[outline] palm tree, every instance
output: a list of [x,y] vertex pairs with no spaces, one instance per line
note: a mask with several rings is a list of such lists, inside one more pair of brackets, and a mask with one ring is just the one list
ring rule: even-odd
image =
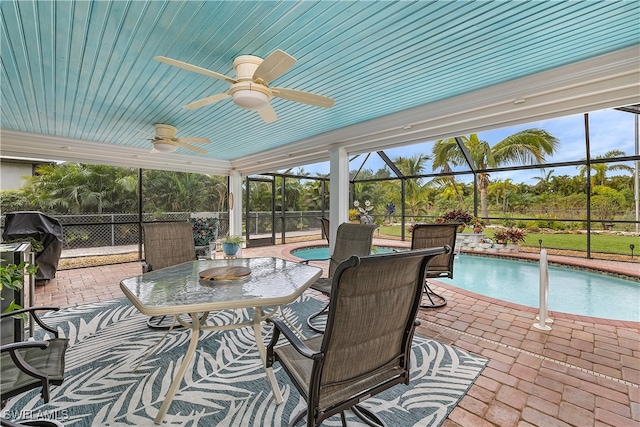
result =
[[[422,186],[422,181],[419,177],[405,180],[405,200],[409,215],[413,217],[426,212],[428,206],[428,202],[425,198],[425,192]],[[415,176],[422,175],[424,171],[426,163],[430,157],[419,153],[411,157],[399,157],[393,160],[393,161],[404,176]]]
[[[608,171],[619,170],[624,170],[633,174],[634,169],[624,164],[617,164],[597,163],[595,164],[591,164],[591,168],[595,173],[591,178],[591,182],[592,186],[598,185],[605,186],[606,184],[606,175]],[[624,151],[615,149],[607,152],[603,155],[597,156],[593,159],[596,160],[609,159],[617,157],[622,157],[626,155]],[[585,165],[580,168],[580,177],[586,177],[587,166]]]
[[[492,146],[486,141],[479,140],[477,133],[460,137],[468,150],[478,172],[477,179],[481,202],[481,217],[488,221],[487,192],[490,181],[489,174],[481,171],[509,164],[541,164],[545,162],[545,156],[554,154],[559,144],[557,139],[546,131],[541,129],[527,129],[509,136]],[[466,161],[454,138],[448,138],[436,141],[433,148],[433,171],[445,167],[464,165]]]
[[60,213],[93,213],[112,212],[132,207],[135,203],[136,184],[137,180],[132,169],[107,166],[70,163],[56,164],[52,163],[39,166],[37,170],[37,175],[29,177],[25,189],[29,192],[32,204],[46,210],[50,209]]
[[320,210],[323,205],[323,195],[324,197],[324,205],[327,209],[329,205],[328,181],[326,182],[324,196],[322,189],[322,180],[310,179],[303,184],[302,201],[307,210]]
[[554,169],[552,169],[545,173],[545,171],[541,169],[542,176],[540,177],[535,177],[531,178],[534,179],[538,181],[539,182],[535,185],[536,189],[539,189],[539,193],[543,193],[549,190],[549,189],[551,185],[551,178],[554,172]]
[[509,195],[514,193],[518,191],[518,186],[513,183],[511,178],[503,180],[499,180],[496,182],[489,185],[488,189],[488,193],[496,195],[496,203],[498,204],[502,197],[502,209],[503,215],[506,211],[508,206],[508,201]]

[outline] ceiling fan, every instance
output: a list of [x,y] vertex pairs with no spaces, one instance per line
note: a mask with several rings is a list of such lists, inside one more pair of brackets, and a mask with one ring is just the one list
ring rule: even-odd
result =
[[287,72],[295,63],[296,59],[281,50],[276,50],[264,59],[256,56],[248,55],[238,56],[233,62],[236,78],[231,77],[203,68],[184,62],[162,56],[155,56],[155,60],[171,65],[202,74],[231,83],[230,89],[226,92],[203,98],[184,106],[185,109],[196,109],[222,100],[231,97],[236,105],[245,109],[256,110],[265,123],[270,123],[277,120],[277,114],[269,102],[274,96],[287,100],[315,106],[329,108],[334,105],[334,99],[308,92],[286,88],[276,87],[270,87],[269,83]]
[[156,135],[150,140],[153,146],[151,152],[154,153],[159,152],[166,153],[175,152],[178,147],[198,153],[202,154],[206,154],[208,151],[188,143],[208,143],[211,141],[206,138],[178,138],[175,136],[177,129],[173,126],[165,124],[155,124]]

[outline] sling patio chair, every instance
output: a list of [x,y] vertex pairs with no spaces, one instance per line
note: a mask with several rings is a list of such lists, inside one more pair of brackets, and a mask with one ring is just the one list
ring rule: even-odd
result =
[[[6,401],[10,398],[41,386],[41,395],[44,402],[50,402],[50,385],[60,385],[64,381],[65,357],[69,340],[65,338],[60,338],[57,330],[45,324],[37,313],[39,311],[58,311],[58,307],[40,306],[42,307],[29,307],[0,314],[0,319],[17,315],[26,314],[42,328],[53,336],[53,338],[39,341],[31,340],[22,340],[0,346],[0,395],[1,407],[4,408]],[[47,424],[35,424],[36,420],[21,421],[18,425],[32,425],[57,426],[62,424],[54,422]],[[14,425],[17,423],[4,419],[0,419],[1,425]]]
[[[354,255],[359,256],[369,255],[371,251],[373,239],[373,234],[378,225],[343,223],[339,225],[336,235],[336,240],[333,253],[329,259],[328,277],[318,279],[315,283],[311,285],[311,288],[324,294],[331,298],[331,279],[339,264]],[[315,323],[320,323],[318,317],[322,318],[327,315],[329,303],[321,310],[308,317],[307,322],[308,326],[316,332],[323,333],[323,327]],[[303,263],[307,263],[310,261],[326,261],[327,259],[304,260]]]
[[453,223],[435,223],[433,224],[415,224],[412,233],[411,250],[436,247],[447,245],[453,249],[448,253],[437,256],[430,262],[429,267],[425,275],[424,288],[424,293],[429,302],[421,304],[421,308],[439,308],[447,304],[446,298],[434,292],[429,286],[428,279],[433,278],[453,278],[454,255],[454,251],[456,239],[457,229],[461,224]]
[[[413,335],[417,324],[416,318],[421,299],[427,265],[433,257],[452,250],[444,247],[361,257],[353,256],[338,266],[332,279],[332,294],[325,333],[303,341],[278,317],[267,320],[275,325],[267,351],[267,367],[279,362],[307,403],[307,407],[291,420],[289,427],[294,426],[306,416],[307,427],[320,425],[325,419],[340,413],[342,425],[347,426],[344,411],[349,410],[370,426],[385,426],[384,422],[374,413],[360,405],[361,402],[397,384],[408,384],[410,379],[410,358]],[[289,343],[277,347],[280,334],[284,335]]]
[[[143,273],[168,267],[186,262],[196,260],[196,255],[192,225],[188,222],[168,222],[164,223],[149,223],[143,224],[144,237],[143,238],[145,259],[141,261],[143,265],[142,269]],[[168,316],[160,316],[156,317],[151,317],[147,323],[150,328],[157,329],[168,329],[172,327],[172,322],[165,322]],[[174,328],[181,325],[175,325]]]
[[320,222],[321,224],[322,236],[326,239],[328,244],[330,244],[329,236],[330,228],[330,224],[329,219],[328,219],[324,217],[316,217]]

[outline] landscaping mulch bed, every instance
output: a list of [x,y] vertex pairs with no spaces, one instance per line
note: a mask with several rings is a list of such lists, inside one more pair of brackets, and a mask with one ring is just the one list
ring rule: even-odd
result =
[[88,256],[69,258],[60,258],[58,265],[58,270],[64,270],[97,266],[114,264],[134,262],[138,261],[138,253],[128,253],[126,254],[103,255],[93,256]]

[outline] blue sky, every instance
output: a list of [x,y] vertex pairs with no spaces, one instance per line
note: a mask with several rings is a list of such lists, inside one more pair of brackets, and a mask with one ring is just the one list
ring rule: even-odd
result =
[[[552,158],[548,158],[547,162],[559,162],[586,159],[585,146],[584,115],[580,114],[556,119],[540,121],[516,126],[477,133],[479,137],[493,145],[507,136],[528,128],[539,128],[544,129],[560,140],[560,146],[558,151]],[[600,156],[611,150],[615,149],[624,151],[626,155],[636,155],[634,114],[610,109],[589,113],[589,122],[591,153],[592,157]],[[431,153],[432,141],[384,151],[392,159],[401,156],[410,157],[418,153],[427,154]],[[511,178],[513,182],[525,182],[534,185],[537,181],[533,178],[542,176],[540,170],[533,171],[505,172],[498,175],[500,179]],[[326,163],[303,166],[304,172],[309,172],[313,175],[317,173],[328,173],[330,164]],[[384,166],[382,161],[374,152],[364,167],[375,171]],[[578,169],[574,167],[554,169],[553,175],[574,175],[578,173]],[[361,164],[362,160],[356,160],[349,169],[355,169]],[[431,172],[431,166],[429,162],[426,172]],[[620,174],[625,172],[613,171],[612,174]],[[633,166],[630,162],[627,166]],[[364,155],[358,158],[363,159]],[[296,169],[294,173],[300,171]]]

